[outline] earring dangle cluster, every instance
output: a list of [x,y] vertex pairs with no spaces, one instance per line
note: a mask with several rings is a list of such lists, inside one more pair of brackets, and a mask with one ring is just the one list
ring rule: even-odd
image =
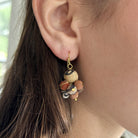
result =
[[62,95],[64,99],[66,99],[70,97],[70,98],[75,100],[76,102],[79,95],[83,90],[84,89],[83,82],[80,80],[78,80],[78,74],[73,68],[73,66],[70,61],[70,51],[68,56],[67,63],[67,69],[64,74],[64,80],[59,84]]

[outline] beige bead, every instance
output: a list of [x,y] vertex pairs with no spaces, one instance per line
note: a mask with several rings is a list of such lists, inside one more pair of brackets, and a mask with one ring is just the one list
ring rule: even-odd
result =
[[76,82],[74,81],[78,80],[78,73],[75,71],[69,71],[64,74],[64,79],[71,83]]

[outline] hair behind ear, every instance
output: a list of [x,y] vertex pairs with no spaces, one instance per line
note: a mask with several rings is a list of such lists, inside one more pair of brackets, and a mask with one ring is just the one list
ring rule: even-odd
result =
[[24,25],[23,30],[18,48],[16,52],[14,60],[12,65],[8,72],[6,73],[5,82],[3,86],[3,90],[0,101],[0,138],[39,138],[44,135],[48,138],[57,138],[61,135],[68,132],[71,124],[71,104],[70,99],[63,100],[60,93],[58,85],[62,78],[66,63],[57,58],[51,51],[45,43],[41,36],[40,32],[33,14],[31,1],[28,0],[26,9],[27,9],[25,22]]

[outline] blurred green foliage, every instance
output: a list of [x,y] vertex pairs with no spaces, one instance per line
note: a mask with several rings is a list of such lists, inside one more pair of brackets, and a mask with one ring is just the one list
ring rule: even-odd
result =
[[4,36],[1,35],[0,38],[0,51],[5,53],[7,56],[7,52],[8,42],[8,37]]
[[10,14],[11,10],[11,5],[9,2],[8,4],[4,4],[0,5],[0,35],[2,35],[2,33],[7,33],[5,32],[9,30]]
[[9,2],[4,3],[0,3],[0,85],[2,81],[2,78],[6,69],[5,65],[4,61],[5,63],[7,59],[8,43],[9,27],[10,20],[11,6],[11,1],[9,0]]

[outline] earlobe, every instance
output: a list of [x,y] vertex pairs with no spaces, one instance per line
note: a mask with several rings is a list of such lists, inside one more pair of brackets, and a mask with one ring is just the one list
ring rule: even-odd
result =
[[66,61],[68,56],[68,52],[70,51],[70,59],[72,60],[76,59],[79,53],[79,40],[80,40],[78,36],[79,36],[77,29],[78,28],[72,28],[73,25],[71,24],[74,24],[73,15],[70,16],[69,13],[70,13],[69,8],[70,10],[69,5],[67,0],[33,0],[32,2],[34,14],[40,30],[42,36],[48,46],[55,55],[59,58]]

